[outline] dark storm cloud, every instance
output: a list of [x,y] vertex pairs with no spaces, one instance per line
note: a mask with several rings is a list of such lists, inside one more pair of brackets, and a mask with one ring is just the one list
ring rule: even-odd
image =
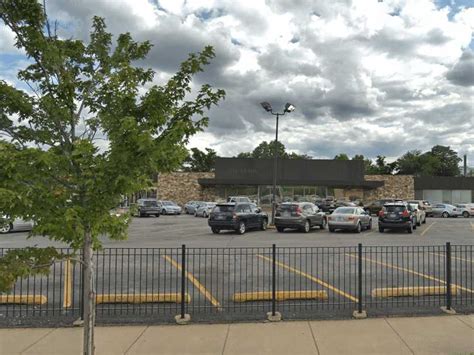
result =
[[443,126],[456,128],[457,125],[465,124],[470,124],[474,131],[474,120],[473,118],[474,110],[473,106],[463,102],[459,103],[447,104],[441,107],[427,110],[421,110],[413,113],[412,116],[422,120],[429,124],[437,126],[435,127]]
[[458,61],[448,72],[446,76],[448,80],[457,85],[464,86],[474,86],[474,52],[468,49],[469,50],[464,51],[462,55]]

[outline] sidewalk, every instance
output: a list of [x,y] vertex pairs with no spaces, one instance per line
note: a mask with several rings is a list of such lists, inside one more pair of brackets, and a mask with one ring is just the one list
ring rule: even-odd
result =
[[[174,325],[164,326],[121,326],[96,328],[96,354],[273,354],[440,354],[474,354],[474,315],[455,315],[411,318],[382,318],[358,320],[308,321],[284,321],[277,323],[249,323],[208,325],[198,324],[183,326]],[[0,355],[18,354],[80,354],[82,343],[82,328],[0,329]]]

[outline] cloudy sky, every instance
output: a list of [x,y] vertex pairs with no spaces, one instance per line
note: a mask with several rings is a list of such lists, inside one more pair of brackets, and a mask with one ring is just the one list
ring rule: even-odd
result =
[[[210,112],[210,124],[206,131],[193,137],[189,147],[211,147],[223,156],[231,156],[243,151],[250,151],[263,140],[273,140],[275,120],[260,107],[260,101],[269,101],[276,110],[282,110],[286,101],[294,104],[297,110],[281,119],[280,138],[289,150],[321,158],[332,158],[336,153],[362,154],[372,158],[380,154],[392,159],[411,149],[427,150],[436,144],[449,145],[462,154],[468,154],[470,165],[474,165],[474,0],[239,0],[47,0],[47,9],[50,17],[59,21],[61,34],[87,39],[93,14],[105,17],[110,31],[116,34],[128,31],[138,40],[149,40],[155,45],[145,64],[157,70],[156,82],[168,79],[190,52],[198,51],[208,44],[214,46],[217,56],[205,72],[197,77],[196,84],[207,83],[227,91],[226,101]],[[0,77],[14,82],[16,69],[24,65],[24,58],[13,47],[13,36],[4,26],[0,31]]]

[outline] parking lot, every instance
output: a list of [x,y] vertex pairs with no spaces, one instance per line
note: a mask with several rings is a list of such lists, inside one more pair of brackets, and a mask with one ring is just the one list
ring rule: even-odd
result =
[[[308,234],[289,230],[283,233],[279,233],[274,229],[269,229],[265,231],[249,231],[242,236],[232,232],[222,232],[217,235],[213,234],[207,224],[207,219],[186,215],[169,216],[165,215],[160,217],[133,218],[129,231],[129,239],[122,241],[111,241],[106,238],[102,238],[104,247],[178,247],[184,244],[188,247],[268,247],[275,243],[282,247],[339,246],[355,246],[359,243],[367,245],[440,245],[449,242],[456,244],[474,244],[474,218],[427,218],[427,223],[416,229],[413,234],[409,234],[404,231],[387,231],[379,233],[377,227],[377,217],[373,217],[373,229],[359,234],[351,232],[341,232],[331,233],[327,230],[312,229]],[[0,248],[22,247],[35,245],[42,246],[52,245],[57,246],[65,246],[41,237],[34,237],[27,239],[27,233],[19,232],[0,236]]]
[[[271,309],[272,271],[272,243],[277,245],[275,256],[275,284],[279,300],[277,308],[288,317],[300,318],[308,315],[307,310],[321,314],[351,314],[360,299],[371,312],[395,310],[399,313],[438,309],[446,303],[446,242],[452,242],[452,265],[453,305],[459,310],[472,310],[474,297],[473,268],[474,219],[459,218],[455,219],[430,218],[412,234],[401,231],[378,232],[376,218],[372,229],[361,233],[345,232],[332,233],[317,228],[308,233],[293,231],[278,233],[274,228],[263,231],[249,231],[242,236],[228,231],[216,235],[211,232],[206,219],[187,215],[133,218],[130,228],[129,239],[124,241],[107,241],[104,237],[104,249],[96,254],[97,279],[97,293],[110,301],[98,305],[98,316],[101,321],[132,319],[139,321],[149,317],[156,321],[168,321],[180,311],[179,300],[183,279],[186,293],[186,310],[196,319],[255,319]],[[47,303],[37,306],[1,306],[0,313],[10,318],[13,314],[42,316],[46,319],[76,315],[80,312],[80,272],[78,264],[69,272],[63,263],[55,265],[50,276],[19,281],[13,295],[35,294],[47,297]],[[0,248],[55,245],[60,246],[40,237],[26,238],[27,233],[12,233],[0,236]],[[182,270],[181,244],[186,244],[185,274]],[[358,289],[358,264],[361,259],[362,269],[362,290]],[[362,259],[358,253],[358,242],[364,246]],[[174,301],[164,303],[161,297],[171,297]],[[117,297],[126,297],[128,302],[117,302]],[[387,297],[384,292],[401,293]],[[427,294],[413,295],[421,290]],[[146,297],[156,297],[151,302]]]

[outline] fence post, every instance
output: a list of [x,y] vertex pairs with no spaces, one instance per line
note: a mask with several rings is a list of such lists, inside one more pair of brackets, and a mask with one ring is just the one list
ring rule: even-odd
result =
[[268,313],[267,314],[267,319],[273,322],[282,320],[281,319],[281,314],[278,312],[276,312],[276,244],[272,244],[272,276],[271,274],[272,280],[272,311]]
[[358,243],[358,270],[357,275],[358,285],[357,289],[358,299],[357,298],[358,307],[357,311],[353,311],[353,317],[357,319],[363,319],[367,318],[367,313],[363,309],[363,290],[362,283],[363,273],[362,262],[363,258],[362,253],[363,250],[362,243]]
[[454,314],[456,313],[454,309],[452,307],[452,279],[451,250],[451,246],[450,242],[446,242],[445,252],[445,256],[446,270],[445,268],[446,276],[446,306],[441,308],[444,312],[450,314]]
[[181,285],[180,314],[174,317],[177,323],[183,325],[188,324],[191,319],[189,314],[185,314],[186,288],[186,247],[183,243],[181,250]]

